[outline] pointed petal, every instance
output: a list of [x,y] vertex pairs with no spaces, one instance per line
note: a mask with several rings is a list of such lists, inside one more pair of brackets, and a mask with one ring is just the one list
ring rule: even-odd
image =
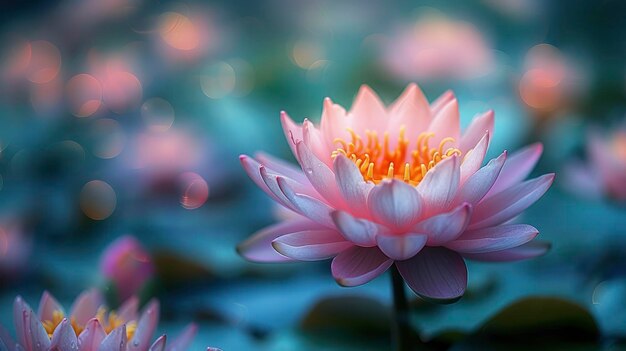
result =
[[426,247],[419,253],[409,260],[396,262],[396,266],[409,287],[417,294],[428,300],[434,300],[438,302],[453,302],[457,300],[464,294],[467,284],[467,269],[462,257],[455,252],[442,247]]
[[291,233],[309,230],[318,230],[324,227],[307,219],[298,219],[281,222],[265,228],[254,234],[248,239],[237,246],[237,250],[240,255],[249,260],[255,262],[287,262],[293,260],[280,254],[273,248],[271,243],[277,238],[283,235]]
[[393,180],[385,180],[373,188],[368,197],[367,204],[371,213],[375,219],[393,228],[399,229],[408,227],[414,224],[419,220],[422,209],[422,200],[417,190],[407,183],[395,179]]
[[304,142],[299,142],[297,145],[297,150],[302,168],[310,182],[317,191],[320,194],[330,203],[336,206],[341,206],[344,202],[341,196],[335,180],[335,175],[331,169],[324,163],[318,159]]
[[541,143],[535,143],[524,148],[514,153],[508,157],[496,182],[486,197],[489,197],[497,193],[521,182],[531,173],[542,153],[543,147]]
[[303,188],[289,178],[285,178],[281,175],[276,174],[269,171],[263,166],[261,166],[260,171],[261,177],[264,183],[280,204],[289,209],[297,212],[297,210],[291,202],[284,194],[280,188],[278,184],[278,177],[282,178],[284,182],[289,184],[291,188],[296,188],[303,192]]
[[26,331],[27,338],[30,338],[30,345],[32,351],[49,351],[50,347],[50,341],[49,337],[42,324],[34,312],[31,310],[24,315],[24,327],[29,329]]
[[459,161],[457,157],[453,156],[442,161],[433,168],[427,172],[424,178],[417,187],[420,194],[426,207],[427,214],[433,214],[447,209],[450,205],[456,194],[459,185],[460,173]]
[[303,141],[307,146],[316,156],[319,160],[323,162],[329,166],[332,166],[331,151],[328,147],[323,137],[318,129],[306,118],[303,123]]
[[425,245],[428,238],[426,234],[408,233],[407,234],[395,235],[377,235],[376,238],[377,244],[380,249],[385,255],[394,260],[406,260],[416,255]]
[[467,259],[486,262],[509,262],[523,260],[537,257],[545,254],[551,249],[551,243],[536,241],[532,241],[525,244],[509,249],[499,251],[474,254],[469,254],[463,253],[462,255]]
[[165,350],[166,342],[167,339],[166,335],[162,335],[151,345],[148,351],[163,351]]
[[337,104],[334,104],[331,99],[327,97],[324,99],[323,110],[320,123],[320,130],[329,150],[334,150],[336,146],[334,142],[336,138],[347,140],[350,136],[348,129],[350,126],[350,121],[344,108]]
[[429,124],[431,119],[431,111],[428,102],[420,88],[415,83],[410,83],[401,95],[389,108],[390,125],[388,129],[391,133],[397,133],[403,125],[407,130],[407,135],[411,137],[416,137],[420,132],[424,131]]
[[472,207],[468,204],[463,204],[449,212],[430,217],[416,225],[415,232],[424,233],[428,235],[427,245],[432,246],[440,246],[459,237],[467,227],[471,217]]
[[481,167],[487,151],[489,144],[490,139],[490,135],[487,131],[473,149],[466,152],[461,165],[461,173],[460,180],[461,184],[462,184]]
[[334,225],[330,216],[330,214],[333,210],[332,208],[318,200],[306,195],[296,193],[287,181],[283,178],[278,177],[277,181],[279,188],[295,209],[295,211],[315,222],[330,228],[334,228]]
[[166,351],[178,351],[187,350],[191,344],[194,338],[197,333],[197,326],[195,323],[191,323],[170,343],[168,343],[166,347]]
[[367,204],[367,198],[369,191],[373,188],[373,184],[365,181],[357,166],[343,154],[339,154],[334,161],[335,178],[341,194],[354,213],[364,216],[368,213]]
[[54,331],[51,341],[50,346],[50,351],[78,351],[78,343],[76,335],[73,329],[69,320],[64,319]]
[[376,246],[376,241],[375,237],[379,230],[379,229],[377,224],[364,219],[356,218],[346,212],[340,211],[336,211],[331,214],[331,216],[335,224],[345,239],[359,246],[368,247]]
[[123,326],[118,327],[108,334],[99,346],[98,351],[127,351],[127,344],[126,325],[121,325]]
[[302,261],[314,261],[328,259],[345,250],[354,245],[346,240],[336,231],[327,229],[324,230],[311,230],[287,234],[279,237],[272,242],[272,245],[276,251],[285,256]]
[[128,351],[136,350],[137,351],[146,350],[149,346],[157,325],[159,317],[159,301],[152,299],[144,309],[142,314],[138,321],[136,330],[128,345]]
[[289,145],[295,157],[298,158],[298,154],[296,150],[296,146],[297,142],[303,140],[302,126],[297,124],[288,116],[286,112],[281,111],[280,118],[284,134]]
[[430,147],[435,147],[439,144],[441,140],[447,137],[451,137],[458,141],[460,134],[460,121],[458,103],[456,99],[453,99],[444,106],[439,113],[435,114],[427,130],[435,135],[429,140]]
[[473,119],[468,127],[463,134],[461,138],[460,145],[460,150],[464,153],[475,146],[478,141],[483,137],[485,133],[493,134],[494,126],[494,110],[489,110],[483,114]]
[[276,202],[281,203],[281,201],[268,187],[265,183],[262,176],[260,171],[263,166],[258,162],[252,158],[246,155],[240,155],[239,159],[244,169],[248,175],[258,187],[262,189],[266,193]]
[[535,202],[541,198],[551,185],[554,179],[554,174],[547,174],[542,176],[526,181],[510,188],[484,200],[476,205],[469,229],[476,229],[494,226],[505,222],[515,217]]
[[103,298],[101,294],[98,290],[94,288],[84,292],[80,294],[78,298],[75,301],[71,309],[71,315],[79,325],[84,325],[94,316],[95,316],[98,310],[103,304]]
[[507,155],[505,150],[499,157],[489,161],[487,165],[481,168],[467,179],[467,181],[463,184],[454,201],[456,203],[469,203],[473,205],[479,202],[490,190],[496,181],[504,165]]
[[139,300],[136,296],[132,296],[123,303],[117,310],[117,314],[121,320],[130,321],[137,320],[137,314],[139,307]]
[[367,85],[362,85],[360,89],[349,113],[354,119],[354,123],[353,127],[358,134],[363,131],[368,130],[386,130],[388,120],[387,116],[387,112],[384,105],[376,93]]
[[294,180],[299,183],[304,184],[308,184],[309,182],[299,166],[299,165],[290,163],[286,161],[262,152],[258,152],[256,155],[256,159],[263,165],[279,174],[282,174]]
[[522,224],[512,224],[508,225],[503,225],[475,230],[466,232],[458,239],[445,245],[447,247],[458,252],[467,253],[484,253],[504,250],[516,247],[526,243],[535,238],[538,234],[538,230],[530,225]]
[[53,313],[57,311],[62,312],[65,316],[65,311],[55,298],[47,291],[43,292],[39,305],[38,312],[38,316],[40,320],[44,321],[53,319]]
[[386,271],[390,267],[393,262],[377,248],[364,248],[355,246],[336,256],[333,260],[331,265],[331,269],[333,276],[339,285],[346,286],[355,286],[364,284],[370,281]]
[[13,309],[13,316],[17,339],[18,343],[19,343],[25,346],[27,345],[26,330],[23,323],[24,317],[28,312],[31,308],[21,297],[22,296],[17,296],[14,302]]
[[102,326],[97,319],[94,318],[87,323],[84,330],[80,334],[78,337],[79,351],[93,351],[98,350],[99,346],[107,335],[105,331]]
[[447,105],[448,103],[456,98],[452,90],[447,90],[433,102],[430,106],[431,112],[431,116],[433,116],[437,114],[441,111],[443,107]]

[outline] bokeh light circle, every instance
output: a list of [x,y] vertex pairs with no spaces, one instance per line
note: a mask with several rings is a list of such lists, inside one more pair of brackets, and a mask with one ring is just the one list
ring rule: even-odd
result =
[[204,94],[208,97],[214,99],[219,99],[225,97],[233,91],[236,85],[236,76],[234,68],[229,64],[225,62],[217,62],[208,66],[205,71],[205,74],[200,77],[201,88]]
[[66,86],[66,90],[69,108],[74,115],[78,117],[87,117],[95,113],[100,108],[102,101],[102,96],[103,92],[101,83],[93,76],[88,74],[78,74],[69,80]]
[[199,47],[200,41],[200,34],[197,27],[188,17],[177,12],[167,12],[160,16],[160,21],[158,27],[158,32],[165,43],[176,49],[186,51],[193,50]]
[[169,130],[175,119],[175,112],[173,107],[167,100],[160,98],[152,98],[143,103],[141,110],[141,115],[149,129],[156,132],[163,132]]
[[183,208],[188,209],[196,209],[202,206],[207,201],[209,193],[208,185],[202,177],[196,173],[192,172],[187,172],[180,175],[178,179],[178,187],[180,190],[180,203]]
[[103,86],[103,99],[108,108],[115,113],[124,113],[134,108],[140,104],[143,92],[141,83],[135,75],[129,72],[113,70],[108,73],[102,84]]
[[80,194],[80,208],[86,216],[94,220],[103,220],[109,217],[114,211],[116,207],[117,199],[114,189],[107,183],[101,180],[92,180],[84,185]]
[[116,120],[103,118],[105,119],[100,119],[94,122],[91,133],[92,149],[92,153],[96,156],[103,159],[110,159],[116,157],[123,151],[126,141],[126,136],[121,126]]
[[59,49],[51,43],[47,41],[32,41],[30,44],[30,58],[26,74],[27,79],[32,82],[38,84],[43,84],[51,81],[56,78],[60,70],[61,64],[61,55]]

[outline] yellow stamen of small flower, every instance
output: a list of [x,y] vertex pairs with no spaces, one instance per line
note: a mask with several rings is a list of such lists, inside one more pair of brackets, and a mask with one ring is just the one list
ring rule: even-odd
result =
[[[95,317],[100,323],[106,333],[108,334],[121,325],[126,324],[126,329],[127,339],[130,340],[136,331],[137,323],[134,321],[125,321],[113,311],[109,312],[109,314],[105,308],[99,308]],[[59,310],[53,312],[51,320],[42,321],[42,324],[49,337],[52,338],[54,331],[63,320],[65,316],[63,312]],[[77,323],[74,317],[70,317],[70,323],[77,337],[83,331],[85,326]]]
[[[346,129],[352,139],[348,141],[338,138],[333,141],[339,146],[332,152],[331,157],[336,158],[339,154],[343,154],[355,163],[365,180],[376,184],[385,179],[399,179],[416,186],[425,177],[426,173],[444,159],[454,156],[461,156],[462,152],[458,148],[446,146],[455,143],[455,139],[450,137],[442,138],[437,147],[431,148],[428,141],[434,137],[434,133],[422,133],[417,137],[415,147],[411,150],[409,140],[405,138],[405,130],[404,126],[400,128],[397,144],[393,149],[389,146],[390,140],[389,133],[385,132],[381,143],[376,131],[365,130],[366,142],[351,129]],[[398,168],[394,165],[405,165]]]

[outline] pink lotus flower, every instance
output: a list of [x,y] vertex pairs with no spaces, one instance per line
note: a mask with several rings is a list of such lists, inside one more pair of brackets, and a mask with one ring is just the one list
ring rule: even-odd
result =
[[573,191],[585,197],[596,198],[600,198],[606,195],[619,201],[626,201],[626,128],[622,127],[608,135],[604,135],[599,131],[595,130],[589,133],[587,144],[587,154],[589,158],[588,165],[581,162],[573,163],[568,166],[566,181],[569,188]]
[[36,314],[20,296],[16,298],[13,309],[17,341],[13,341],[4,329],[0,327],[0,349],[33,351],[132,351],[144,351],[183,350],[188,347],[196,333],[197,327],[193,324],[187,327],[177,339],[166,346],[166,335],[161,336],[153,344],[151,341],[157,325],[159,316],[159,302],[153,299],[138,315],[139,300],[135,298],[128,299],[117,311],[108,311],[104,305],[102,297],[97,290],[90,290],[81,294],[75,301],[68,316],[54,297],[45,291],[42,297]]
[[483,34],[470,23],[454,20],[439,16],[420,20],[412,26],[404,27],[389,39],[383,50],[382,62],[390,73],[402,79],[465,79],[477,77],[488,73],[492,68],[494,60],[493,53]]
[[539,199],[551,185],[554,175],[550,174],[524,181],[535,165],[542,151],[541,144],[530,145],[508,157],[506,151],[482,167],[495,120],[492,110],[476,118],[464,132],[460,131],[457,99],[449,91],[430,105],[417,85],[411,84],[397,101],[386,108],[370,88],[363,85],[350,112],[326,98],[319,128],[307,120],[298,126],[283,112],[281,118],[285,134],[301,169],[262,153],[255,159],[244,155],[239,158],[251,179],[276,201],[300,216],[261,230],[237,248],[246,259],[259,262],[311,261],[332,258],[332,275],[341,286],[354,286],[366,283],[383,273],[394,264],[413,291],[423,297],[438,300],[452,300],[461,297],[466,289],[467,273],[464,258],[485,261],[510,261],[537,256],[546,252],[549,245],[530,241],[538,235],[538,230],[528,224],[509,224],[511,220]]
[[137,239],[131,236],[123,236],[115,241],[107,247],[103,254],[101,264],[101,270],[104,276],[114,284],[118,297],[121,301],[125,300],[139,293],[144,286],[155,275],[155,267],[149,254],[141,245]]

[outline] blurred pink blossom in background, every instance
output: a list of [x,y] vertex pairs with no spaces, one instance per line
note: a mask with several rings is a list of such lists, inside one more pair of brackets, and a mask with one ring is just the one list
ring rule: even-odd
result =
[[137,239],[131,236],[124,236],[117,239],[105,249],[101,261],[101,271],[105,278],[113,283],[120,301],[126,300],[132,296],[139,294],[142,289],[154,276],[155,272],[155,268],[150,255],[142,246]]

